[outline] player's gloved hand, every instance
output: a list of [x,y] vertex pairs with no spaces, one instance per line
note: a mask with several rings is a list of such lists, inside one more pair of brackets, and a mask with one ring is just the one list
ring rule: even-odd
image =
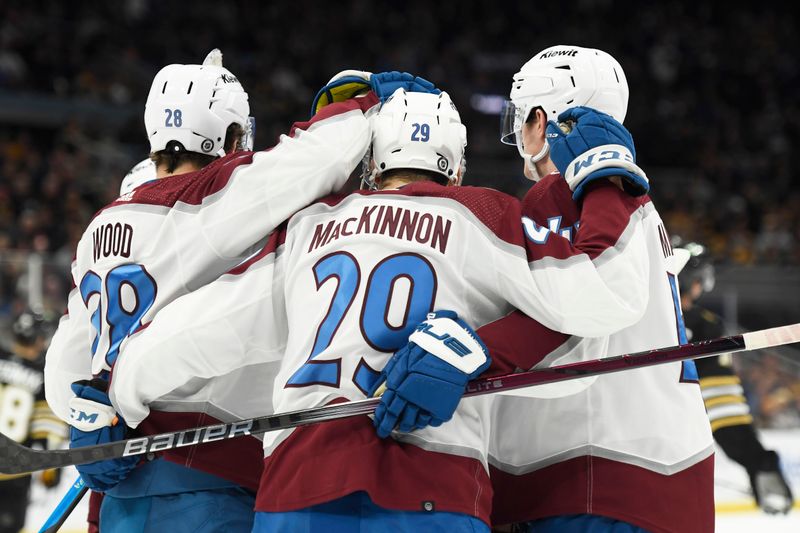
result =
[[766,451],[758,471],[748,472],[753,492],[757,503],[762,510],[768,514],[787,514],[793,505],[793,495],[780,469],[778,455],[773,451]]
[[409,338],[409,343],[395,353],[384,368],[371,393],[381,389],[385,381],[385,391],[375,412],[374,424],[381,439],[387,437],[395,427],[404,432],[429,426],[439,426],[451,418],[464,392],[467,382],[479,375],[489,367],[491,361],[486,347],[473,330],[452,311],[439,311],[428,314],[428,318],[418,325]]
[[573,193],[573,199],[578,200],[583,195],[586,185],[598,179],[619,176],[622,180],[624,189],[633,196],[639,196],[649,192],[649,182],[645,173],[636,163],[636,157],[633,139],[625,127],[611,116],[587,107],[580,106],[568,109],[558,116],[559,122],[571,125],[572,130],[565,134],[554,121],[549,121],[546,130],[547,141],[550,146],[550,157],[568,184]]
[[[106,391],[108,382],[100,378],[89,381],[80,381],[72,384],[72,389],[76,396],[70,400],[71,423],[70,434],[70,449],[117,441],[125,438],[127,429],[125,423],[112,406]],[[76,466],[86,484],[95,491],[105,492],[115,486],[129,475],[139,461],[138,456],[128,457],[107,460]]]
[[311,111],[312,116],[331,103],[344,101],[372,90],[383,103],[400,87],[410,92],[423,92],[437,94],[441,92],[429,81],[411,74],[394,71],[378,73],[374,74],[370,72],[349,69],[337,74],[318,92],[313,101]]
[[417,92],[433,94],[440,94],[441,92],[433,83],[423,78],[415,76],[406,72],[390,71],[373,74],[370,79],[371,88],[379,98],[381,102],[385,102],[396,90],[401,88],[409,92]]
[[319,90],[312,103],[311,112],[312,117],[324,107],[332,103],[345,101],[354,97],[368,92],[371,88],[370,83],[372,72],[349,69],[340,72],[333,76],[324,87]]

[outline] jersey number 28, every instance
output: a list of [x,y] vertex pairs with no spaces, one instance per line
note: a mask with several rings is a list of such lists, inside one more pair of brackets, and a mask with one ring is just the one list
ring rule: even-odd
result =
[[[108,335],[108,348],[103,355],[109,369],[112,367],[118,355],[121,342],[141,326],[141,319],[154,303],[157,290],[156,282],[141,264],[126,264],[115,267],[107,273],[104,281],[96,272],[88,271],[82,279],[79,288],[84,303],[91,312],[90,302],[96,294],[97,305],[91,315],[91,321],[97,333],[91,347],[93,356],[95,355],[102,335]],[[103,309],[101,294],[105,292],[106,309]]]

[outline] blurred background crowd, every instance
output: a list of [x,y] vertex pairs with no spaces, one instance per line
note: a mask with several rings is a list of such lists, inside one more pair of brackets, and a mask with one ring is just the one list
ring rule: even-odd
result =
[[[52,320],[62,313],[70,283],[68,272],[75,245],[93,213],[117,196],[122,176],[148,152],[142,118],[143,106],[152,77],[165,63],[199,63],[212,47],[222,48],[226,66],[237,75],[250,95],[252,112],[257,120],[256,149],[272,146],[293,121],[306,119],[314,92],[340,69],[405,70],[432,80],[451,94],[469,129],[467,185],[491,186],[521,196],[528,187],[516,149],[499,144],[499,114],[513,74],[534,52],[553,44],[575,44],[605,49],[620,60],[632,93],[625,123],[636,140],[638,161],[651,177],[652,195],[671,232],[708,245],[718,266],[718,287],[705,304],[723,315],[732,330],[753,329],[798,321],[800,285],[800,189],[791,160],[800,140],[798,34],[789,3],[768,7],[757,3],[739,7],[672,0],[648,5],[633,1],[581,0],[572,3],[467,1],[455,0],[390,2],[356,0],[333,5],[301,0],[278,2],[196,0],[192,3],[139,0],[65,2],[4,0],[0,5],[0,330],[20,309],[33,304]],[[739,359],[755,415],[763,425],[800,427],[800,370],[781,353]]]

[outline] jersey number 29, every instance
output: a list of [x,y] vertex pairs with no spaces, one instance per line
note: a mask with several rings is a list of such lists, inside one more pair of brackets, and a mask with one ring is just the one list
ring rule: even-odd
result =
[[[374,267],[367,280],[364,299],[360,312],[360,330],[365,341],[374,349],[383,352],[392,352],[404,345],[415,327],[433,308],[437,284],[435,272],[429,261],[422,256],[412,253],[401,253],[384,258]],[[328,310],[318,329],[308,361],[294,373],[287,383],[286,387],[297,387],[315,384],[338,387],[340,379],[340,360],[314,360],[318,355],[328,347],[355,299],[361,280],[361,269],[355,257],[346,252],[338,252],[322,257],[312,268],[318,291],[329,280],[336,279],[338,283]],[[402,325],[389,324],[388,316],[395,285],[402,277],[408,281],[409,289]],[[370,378],[364,373],[357,371],[353,381],[364,391]]]

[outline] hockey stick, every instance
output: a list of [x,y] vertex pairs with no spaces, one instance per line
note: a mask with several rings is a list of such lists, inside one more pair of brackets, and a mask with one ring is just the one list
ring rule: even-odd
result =
[[[27,448],[0,434],[0,473],[19,473],[86,463],[109,459],[164,451],[177,448],[290,428],[319,422],[373,413],[381,398],[368,399],[258,417],[225,424],[214,425],[67,450],[40,451]],[[672,362],[776,346],[800,341],[800,323],[705,341],[529,371],[479,379],[468,384],[465,396],[473,396],[556,382]]]
[[44,525],[40,528],[39,533],[52,533],[57,532],[87,492],[88,489],[80,475],[64,496],[48,518]]

